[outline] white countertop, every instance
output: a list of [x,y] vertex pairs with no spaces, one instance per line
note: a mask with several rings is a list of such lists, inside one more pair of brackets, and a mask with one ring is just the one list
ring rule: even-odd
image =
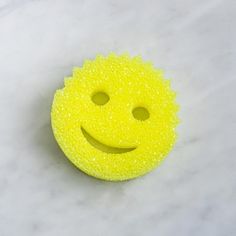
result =
[[[26,236],[30,235],[63,236],[85,235],[112,236],[231,236],[236,235],[236,116],[235,106],[236,66],[236,2],[232,0],[158,0],[122,1],[108,0],[102,1],[56,0],[0,0],[0,133],[0,236]],[[128,52],[132,55],[141,54],[145,60],[153,61],[154,65],[166,71],[166,77],[171,78],[173,87],[178,93],[178,101],[181,106],[180,117],[182,122],[178,129],[179,137],[177,144],[162,166],[145,176],[132,181],[115,183],[97,180],[84,174],[78,170],[66,159],[54,140],[50,126],[50,108],[55,90],[63,86],[63,77],[71,74],[73,66],[81,66],[83,61],[88,58],[93,59],[97,53],[108,54],[111,50],[117,53]]]

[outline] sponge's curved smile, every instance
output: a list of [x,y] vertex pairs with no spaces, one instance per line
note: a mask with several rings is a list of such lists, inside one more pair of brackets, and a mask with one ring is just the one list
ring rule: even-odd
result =
[[81,130],[84,136],[90,145],[91,145],[95,148],[103,152],[108,153],[119,154],[128,152],[132,151],[136,149],[136,147],[124,148],[115,147],[109,146],[105,144],[104,144],[97,140],[93,137],[81,126]]

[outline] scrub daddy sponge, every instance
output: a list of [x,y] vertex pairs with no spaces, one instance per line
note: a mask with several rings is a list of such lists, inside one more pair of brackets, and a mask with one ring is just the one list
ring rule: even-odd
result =
[[121,55],[111,54],[107,56],[98,55],[95,60],[89,61],[88,59],[81,68],[78,67],[74,68],[72,76],[65,79],[65,87],[56,91],[52,105],[51,116],[52,127],[56,140],[65,154],[73,164],[86,173],[97,178],[115,181],[125,180],[137,177],[143,175],[159,165],[174,145],[176,138],[175,128],[178,123],[177,110],[178,112],[178,106],[175,101],[175,92],[171,89],[169,80],[164,79],[162,71],[154,68],[152,64],[143,61],[139,56],[135,57],[131,57],[127,54]]

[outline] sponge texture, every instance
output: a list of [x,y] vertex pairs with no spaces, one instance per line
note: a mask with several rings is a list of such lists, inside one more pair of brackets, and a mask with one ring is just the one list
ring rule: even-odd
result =
[[175,128],[178,123],[177,110],[178,112],[178,106],[175,101],[176,94],[170,87],[170,81],[164,78],[161,70],[155,69],[151,63],[144,62],[139,56],[133,58],[126,54],[122,55],[111,54],[107,56],[98,55],[94,61],[85,61],[82,68],[77,67],[73,69],[73,74],[70,78],[65,78],[65,88],[56,91],[53,102],[51,114],[52,127],[56,140],[67,157],[79,168],[88,174],[101,179],[117,181],[130,179],[143,175],[159,165],[172,148],[176,138]]

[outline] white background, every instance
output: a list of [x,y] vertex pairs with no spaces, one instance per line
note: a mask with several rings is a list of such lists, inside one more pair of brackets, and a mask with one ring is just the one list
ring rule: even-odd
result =
[[[0,236],[21,236],[35,235],[58,236],[90,235],[159,236],[231,236],[236,235],[236,144],[236,119],[235,115],[236,89],[236,0],[162,0],[119,1],[33,0],[0,0],[0,199]],[[63,86],[63,77],[70,75],[74,66],[81,66],[84,60],[94,58],[97,53],[108,54],[111,50],[117,53],[128,52],[132,55],[141,54],[145,60],[151,60],[157,68],[164,68],[167,78],[172,78],[172,86],[178,93],[178,101],[181,106],[180,117],[182,122],[178,129],[179,139],[174,149],[161,167],[143,177],[132,181],[116,183],[97,180],[84,174],[78,170],[66,159],[54,140],[50,126],[50,108],[55,90]]]

